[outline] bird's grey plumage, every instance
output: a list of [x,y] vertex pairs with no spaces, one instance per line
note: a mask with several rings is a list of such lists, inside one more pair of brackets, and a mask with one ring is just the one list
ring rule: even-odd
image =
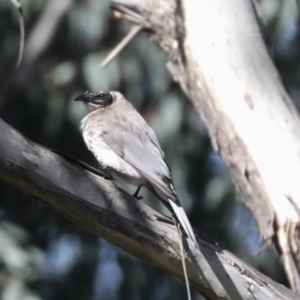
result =
[[196,240],[193,230],[173,188],[171,172],[165,161],[164,155],[154,131],[148,125],[143,118],[127,100],[118,92],[113,91],[109,92],[101,92],[98,94],[87,94],[79,96],[74,100],[86,102],[92,111],[81,121],[81,128],[84,140],[88,148],[95,156],[101,165],[112,176],[136,185],[144,185],[149,187],[151,191],[155,194],[173,211],[187,235],[194,241]]

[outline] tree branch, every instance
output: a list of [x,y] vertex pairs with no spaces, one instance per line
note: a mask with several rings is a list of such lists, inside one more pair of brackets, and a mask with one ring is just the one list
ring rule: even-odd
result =
[[[52,209],[94,233],[104,238],[133,255],[183,280],[183,274],[176,230],[172,224],[159,221],[163,219],[161,215],[115,186],[113,182],[84,169],[23,136],[0,118],[0,178],[25,193],[35,196]],[[210,299],[243,299],[249,297],[249,293],[253,293],[253,299],[298,299],[295,295],[289,290],[256,271],[228,252],[222,251],[219,247],[204,240],[199,240],[199,248],[185,242],[185,249],[188,249],[186,260],[190,283],[197,290]]]

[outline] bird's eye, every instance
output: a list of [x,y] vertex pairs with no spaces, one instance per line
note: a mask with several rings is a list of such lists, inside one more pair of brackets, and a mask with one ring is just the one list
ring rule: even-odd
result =
[[109,92],[100,92],[96,98],[97,98],[95,102],[97,104],[101,105],[103,107],[110,105],[112,102],[113,101],[112,96]]

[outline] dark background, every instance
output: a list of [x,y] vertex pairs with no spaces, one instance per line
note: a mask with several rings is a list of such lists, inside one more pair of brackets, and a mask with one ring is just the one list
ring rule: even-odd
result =
[[[189,102],[165,69],[167,57],[157,46],[150,42],[146,33],[139,34],[119,56],[105,69],[100,69],[99,64],[109,52],[129,31],[131,25],[113,18],[109,1],[89,0],[76,0],[22,1],[25,19],[26,37],[24,61],[19,69],[14,69],[18,51],[19,33],[17,12],[9,0],[0,0],[0,115],[24,133],[42,141],[51,147],[98,167],[96,161],[86,148],[81,138],[78,128],[80,120],[87,113],[83,104],[71,102],[77,95],[86,91],[119,90],[130,100],[156,132],[172,169],[176,189],[193,226],[209,235],[221,245],[280,283],[288,285],[281,263],[273,250],[260,243],[257,225],[249,211],[238,202],[226,168],[218,155],[213,152],[205,127]],[[164,273],[131,256],[102,239],[93,235],[50,210],[37,200],[16,190],[4,182],[0,182],[0,298],[8,300],[25,299],[37,300],[42,299],[93,299],[134,299],[185,299],[186,293],[184,284],[172,276]],[[299,13],[296,0],[284,1],[265,0],[258,1],[265,20],[262,29],[270,54],[280,72],[286,87],[298,106],[299,102]],[[143,190],[144,201],[159,210],[166,212],[156,199]],[[193,293],[193,299],[203,299],[198,293]],[[132,187],[125,187],[128,191],[133,192]]]

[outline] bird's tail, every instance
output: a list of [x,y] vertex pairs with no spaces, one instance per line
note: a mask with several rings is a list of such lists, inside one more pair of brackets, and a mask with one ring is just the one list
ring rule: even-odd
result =
[[188,237],[194,242],[197,243],[197,241],[193,230],[186,214],[184,210],[179,201],[176,202],[170,199],[168,199],[168,201],[179,222],[183,228]]
[[172,212],[173,212],[187,235],[193,242],[197,244],[197,241],[194,232],[186,214],[180,202],[176,197],[175,190],[174,193],[174,200],[173,200],[167,196],[167,195],[154,185],[149,185],[148,188],[154,195],[160,199],[165,206]]

